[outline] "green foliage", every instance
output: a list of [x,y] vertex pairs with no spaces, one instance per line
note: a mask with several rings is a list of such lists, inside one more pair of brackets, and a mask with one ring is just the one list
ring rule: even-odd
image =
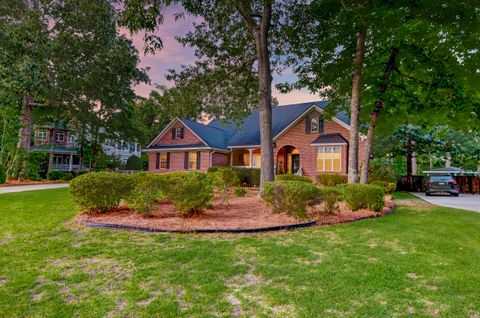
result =
[[325,204],[325,211],[328,213],[333,213],[337,211],[338,209],[337,202],[339,201],[340,197],[340,191],[338,188],[334,187],[321,187],[320,190],[320,194]]
[[347,177],[346,175],[336,174],[318,174],[316,178],[318,186],[319,185],[329,187],[333,187],[337,185],[347,183]]
[[6,172],[4,167],[2,166],[4,165],[0,165],[0,184],[2,184],[6,182],[7,178]]
[[296,218],[306,218],[306,209],[309,204],[320,197],[320,189],[312,183],[309,183],[301,181],[275,181],[273,182],[267,182],[264,186],[262,197],[268,205],[270,205],[275,213],[283,212],[293,216]]
[[207,173],[210,173],[215,172],[223,167],[212,166],[207,169]]
[[25,170],[24,178],[29,180],[33,180],[38,181],[43,179],[47,177],[48,163],[49,154],[44,151],[32,151],[27,154],[28,158],[27,166]]
[[210,202],[213,198],[213,186],[211,178],[206,173],[198,172],[176,172],[164,175],[166,180],[163,192],[166,198],[172,201],[177,211],[182,216],[187,217],[196,213],[209,206]]
[[129,175],[110,172],[92,172],[77,177],[70,182],[69,188],[74,200],[82,210],[92,213],[98,212],[103,213],[118,207],[121,199],[129,197],[132,190],[131,179],[130,181]]
[[369,166],[369,179],[370,183],[374,182],[375,181],[383,181],[392,183],[396,183],[397,179],[392,170],[387,164],[376,161],[370,161]]
[[384,188],[375,185],[365,184],[343,184],[336,187],[340,190],[341,196],[341,200],[346,202],[349,207],[352,211],[356,211],[362,209],[368,209],[372,210],[377,211],[381,210],[384,206],[384,196],[385,192]]
[[234,190],[234,192],[235,196],[239,197],[243,197],[245,196],[247,191],[244,188],[240,187],[236,187]]
[[56,170],[52,170],[47,173],[47,179],[50,180],[70,180],[74,178],[73,173],[69,172],[62,171]]
[[140,158],[134,155],[133,155],[129,157],[125,165],[125,170],[142,170],[142,163]]
[[225,168],[220,168],[213,172],[209,172],[208,175],[212,178],[213,184],[215,188],[219,193],[221,197],[222,204],[227,206],[229,205],[228,200],[229,189],[232,187],[240,184],[239,173],[237,170],[227,167]]
[[77,170],[75,173],[75,176],[78,177],[78,176],[83,175],[87,173],[89,173],[89,172],[88,170],[84,170],[80,169],[81,170]]
[[396,190],[396,183],[393,183],[385,181],[372,181],[374,182],[370,182],[370,184],[379,186],[384,188],[386,193],[391,194]]
[[161,189],[164,189],[165,178],[161,178],[163,176],[146,172],[139,172],[129,176],[132,188],[132,190],[127,198],[128,206],[137,212],[143,214],[144,217],[150,217],[152,212],[155,210],[157,202],[161,200],[162,196]]
[[275,178],[276,181],[300,181],[304,182],[313,183],[311,179],[309,177],[291,174],[280,174],[282,175],[277,175]]
[[241,184],[248,186],[254,187],[258,187],[260,184],[260,169],[258,168],[233,168],[237,170],[238,170]]

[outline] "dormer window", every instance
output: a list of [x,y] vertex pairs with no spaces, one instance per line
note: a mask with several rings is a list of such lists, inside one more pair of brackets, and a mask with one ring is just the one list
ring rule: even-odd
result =
[[316,117],[312,118],[311,117],[310,132],[313,133],[318,133],[319,131],[319,119]]
[[177,127],[172,129],[172,139],[184,139],[184,128],[182,127]]

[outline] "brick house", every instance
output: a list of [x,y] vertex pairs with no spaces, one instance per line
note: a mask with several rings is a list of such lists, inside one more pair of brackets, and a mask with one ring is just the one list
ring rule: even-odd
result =
[[[174,119],[167,126],[145,149],[149,157],[149,171],[159,173],[190,170],[206,171],[209,167],[216,166],[251,167],[260,167],[261,157],[259,123],[259,113],[257,109],[238,125],[231,121],[214,120],[206,125],[186,119]],[[329,102],[322,101],[273,107],[272,112],[272,130],[274,138],[274,162],[276,174],[295,173],[315,178],[316,174],[327,173],[335,173],[346,174],[348,169],[349,133],[349,118],[343,113],[339,113],[330,120],[324,119],[324,108]],[[364,139],[362,135],[360,139],[360,162],[363,152]]]

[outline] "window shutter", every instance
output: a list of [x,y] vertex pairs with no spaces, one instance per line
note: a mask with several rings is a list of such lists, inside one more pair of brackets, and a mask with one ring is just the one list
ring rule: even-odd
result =
[[160,153],[156,153],[156,169],[159,169],[160,165]]
[[167,152],[167,156],[166,169],[170,169],[170,152]]
[[189,160],[189,152],[185,152],[184,155],[184,169],[187,170],[188,170]]
[[306,117],[306,132],[308,135],[311,131],[311,122],[309,117]]
[[196,169],[198,170],[200,169],[201,157],[201,152],[199,151],[197,151],[196,165]]
[[182,128],[184,127],[180,128],[180,139],[184,139],[184,128]]
[[324,121],[323,117],[321,117],[318,119],[319,133],[323,133],[324,129]]
[[176,139],[175,136],[176,138],[175,133],[175,128],[172,128],[171,131],[172,135],[172,139]]

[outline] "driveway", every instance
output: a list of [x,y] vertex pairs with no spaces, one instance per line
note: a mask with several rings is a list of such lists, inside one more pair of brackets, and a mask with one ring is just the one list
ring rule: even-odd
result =
[[411,193],[414,195],[430,203],[435,205],[454,208],[473,211],[480,212],[480,194],[460,194],[459,197],[444,196],[440,195],[426,196],[425,193]]
[[68,183],[63,183],[59,184],[48,184],[28,185],[8,186],[4,187],[0,187],[0,194],[18,192],[37,190],[41,190],[59,188],[63,188],[68,187]]

